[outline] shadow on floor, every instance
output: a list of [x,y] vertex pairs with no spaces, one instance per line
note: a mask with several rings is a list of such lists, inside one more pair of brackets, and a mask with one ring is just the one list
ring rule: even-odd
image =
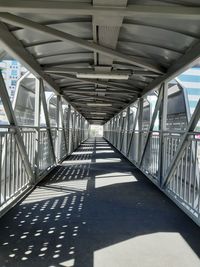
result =
[[200,266],[200,229],[178,208],[135,168],[118,153],[106,142],[102,139],[88,140],[61,165],[55,168],[48,177],[41,182],[33,192],[4,216],[0,221],[0,266],[18,267],[37,266],[53,267],[62,266],[68,267],[72,266],[76,267],[145,266],[151,267],[174,266]]

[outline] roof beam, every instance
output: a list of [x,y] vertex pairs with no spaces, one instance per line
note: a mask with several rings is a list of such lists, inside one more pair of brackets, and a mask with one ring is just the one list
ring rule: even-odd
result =
[[32,13],[53,14],[73,15],[112,16],[121,16],[127,17],[140,16],[159,18],[174,18],[179,19],[181,18],[189,20],[192,19],[200,19],[200,7],[173,6],[168,6],[164,5],[162,6],[156,5],[152,6],[148,5],[128,5],[126,8],[118,6],[111,7],[107,6],[94,6],[89,4],[77,3],[70,3],[62,1],[23,1],[19,0],[13,1],[6,1],[0,0],[0,8],[2,12]]
[[[48,74],[44,73],[40,66],[37,62],[32,56],[23,46],[20,41],[15,38],[12,33],[10,33],[8,29],[4,23],[0,22],[0,46],[9,54],[14,58],[17,60],[34,75],[38,78],[42,78],[52,89],[55,93],[56,95],[60,95],[60,89],[50,76]],[[70,102],[67,98],[66,96],[65,99],[69,102]]]
[[7,23],[20,27],[33,30],[47,34],[53,37],[54,38],[62,40],[64,42],[72,42],[85,49],[105,55],[110,57],[114,59],[122,60],[123,61],[142,68],[153,71],[157,73],[163,73],[162,67],[161,69],[156,63],[154,64],[148,63],[144,60],[137,57],[131,57],[133,56],[123,54],[117,51],[97,44],[80,38],[72,35],[52,28],[24,18],[22,18],[18,16],[7,13],[0,13],[0,16],[1,20]]
[[140,75],[150,77],[156,77],[159,75],[153,72],[140,70],[134,70],[133,72],[133,76],[136,75]]
[[52,68],[44,68],[44,71],[48,73],[66,73],[76,73],[93,74],[100,74],[104,73],[106,74],[113,75],[111,74],[118,75],[116,74],[123,75],[121,74],[130,75],[128,76],[132,75],[132,71],[128,70],[120,70],[102,71],[97,71],[93,68],[63,68],[56,67]]
[[9,31],[6,26],[6,25],[1,22],[0,23],[0,44],[2,48],[10,54],[14,58],[20,61],[23,65],[25,67],[33,74],[37,77],[40,78],[40,77],[44,79],[49,85],[55,89],[56,88],[58,92],[60,90],[59,89],[53,81],[50,76],[49,76],[43,72],[40,66],[35,60],[30,53],[26,51],[22,45]]
[[[56,79],[55,81],[59,84],[61,89],[90,89],[88,88],[94,89],[94,83],[96,80],[91,79],[91,82],[87,83],[87,81],[83,80],[85,81],[71,82],[67,82],[67,80],[64,81],[66,82],[57,82],[60,80]],[[125,83],[127,84],[116,82],[117,83],[109,82],[111,89],[115,90],[119,90],[119,86],[124,92],[128,92],[132,93],[136,92],[141,93],[142,91],[141,89],[133,87],[133,84],[131,87],[130,84]],[[102,86],[106,86],[107,87],[105,84],[102,84]],[[101,81],[98,82],[101,83]],[[117,88],[114,87],[117,86]],[[102,82],[104,83],[103,80]],[[75,76],[74,78],[76,78]]]
[[[126,104],[127,103],[126,101],[121,99],[121,100],[119,99],[106,97],[105,95],[105,97],[96,95],[91,95],[82,93],[80,94],[73,93],[74,97],[75,96],[81,97],[80,96],[91,98],[94,99],[92,98],[108,102],[111,102],[112,100],[112,103]],[[76,101],[76,98],[75,99]]]
[[[102,111],[102,107],[100,106],[85,106],[84,104],[80,104],[79,102],[79,109],[89,110],[93,110],[94,111],[98,110]],[[104,111],[108,111],[112,112],[112,111],[114,112],[118,110],[118,107],[116,107],[112,105],[113,106],[105,106],[103,110]]]
[[[110,102],[111,106],[105,106],[105,108],[109,108],[107,107],[111,108],[110,107],[115,109],[116,111],[120,111],[121,108],[123,108],[125,103],[116,103],[112,101]],[[86,101],[83,103],[76,101],[76,99],[75,99],[72,101],[70,102],[73,103],[77,106],[85,108],[85,106],[88,104],[86,103],[90,104],[92,104],[90,103],[94,104],[94,100],[90,101]],[[104,102],[102,101],[95,101],[96,105],[97,103],[98,108],[99,108],[98,104],[104,104]],[[104,106],[99,106],[101,107],[101,111],[103,107],[104,110]],[[105,103],[108,104],[110,103]],[[94,107],[93,105],[92,107]]]
[[[101,85],[107,87],[113,88],[114,89],[121,90],[122,88],[122,87],[116,84],[117,85],[114,85],[108,82],[105,82],[93,79],[77,78],[76,76],[69,74],[60,74],[56,73],[55,75],[68,78],[78,80],[80,81],[89,83],[94,84]],[[129,92],[131,92],[137,94],[138,89],[135,90],[134,88],[132,89],[124,88],[123,86],[123,90]]]
[[55,73],[77,73],[84,72],[84,73],[89,71],[93,71],[95,69],[91,68],[74,68],[76,67],[72,68],[58,67],[45,67],[47,68],[43,68],[43,69],[45,72],[54,74]]
[[114,112],[107,111],[103,110],[105,111],[99,110],[95,110],[97,109],[93,110],[95,109],[91,110],[85,109],[87,110],[83,109],[85,110],[81,109],[78,109],[82,112],[84,113],[82,114],[86,114],[95,113],[93,114],[98,113],[105,113],[109,115],[109,116],[114,114]]
[[199,63],[200,57],[200,42],[197,42],[182,56],[171,66],[165,74],[157,78],[144,89],[143,94],[158,87],[164,82],[168,82],[173,79],[175,78],[183,72],[185,71],[196,64]]
[[84,90],[85,89],[78,90],[74,90],[68,89],[64,90],[63,89],[64,93],[70,93],[68,94],[72,93],[81,94],[83,93],[92,94],[102,93],[106,95],[121,95],[125,97],[126,97],[127,94],[128,97],[133,96],[136,94],[128,93],[125,91],[110,91],[106,90],[104,91],[97,88],[96,90],[92,89],[94,90],[86,90],[88,89]]
[[[43,68],[44,72],[55,74],[53,73],[83,73],[93,73],[94,71],[94,69],[90,67],[89,68],[85,68],[65,67],[47,67]],[[132,76],[139,75],[150,77],[156,77],[159,75],[155,73],[150,71],[138,70],[131,70],[132,74]],[[122,71],[121,70],[116,70],[116,74],[118,71]],[[115,71],[115,70],[111,72],[114,73]]]

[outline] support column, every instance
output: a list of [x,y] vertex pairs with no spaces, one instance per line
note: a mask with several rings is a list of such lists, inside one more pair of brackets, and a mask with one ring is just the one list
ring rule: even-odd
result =
[[[68,104],[67,119],[68,136],[68,154],[70,154],[72,149],[71,150],[72,146],[73,139],[72,136],[72,131],[70,129],[72,124],[71,121],[71,105]],[[70,141],[71,139],[71,142],[69,142]]]
[[160,183],[160,185],[162,185],[163,175],[164,175],[163,171],[164,157],[164,133],[166,130],[167,114],[167,110],[168,92],[168,83],[164,82],[166,83],[163,83],[163,97],[159,114],[159,142],[159,149],[158,168],[158,176]]
[[127,153],[127,157],[129,158],[131,146],[133,138],[135,134],[136,127],[139,116],[140,108],[140,101],[138,101],[138,105],[134,120],[133,127],[130,139],[128,144]]
[[40,151],[40,124],[41,106],[41,99],[40,84],[40,80],[38,79],[36,79],[35,86],[35,116],[34,121],[36,136],[36,141],[35,139],[36,144],[35,149],[35,180],[36,182],[38,175],[39,177],[39,169]]
[[138,141],[138,157],[137,161],[139,164],[141,160],[142,150],[142,143],[143,135],[142,131],[143,121],[143,98],[140,98],[139,100],[138,121],[138,129],[139,133],[137,134],[139,134]]
[[160,88],[158,97],[155,107],[152,117],[149,129],[147,135],[142,151],[139,163],[140,168],[141,167],[143,159],[144,159],[145,152],[153,130],[154,124],[156,120],[157,115],[161,105],[163,97],[163,86],[160,87],[162,88]]
[[123,111],[122,111],[119,116],[119,127],[117,128],[116,126],[116,130],[119,131],[119,132],[117,136],[117,146],[116,144],[117,149],[120,149],[121,145],[121,136],[122,132],[123,120]]
[[41,99],[43,107],[44,113],[47,129],[48,137],[49,137],[50,145],[52,153],[53,158],[53,162],[56,163],[56,158],[54,149],[53,140],[51,132],[51,128],[48,112],[46,100],[45,94],[44,87],[42,79],[40,79],[40,85]]
[[13,108],[10,100],[4,80],[2,76],[2,74],[0,71],[0,95],[5,111],[6,115],[11,126],[15,127],[15,131],[16,135],[15,136],[16,140],[22,159],[24,163],[25,168],[27,172],[30,177],[30,181],[33,185],[35,182],[35,177],[30,164],[28,156],[23,140],[20,130],[18,126],[17,120],[15,116]]
[[62,142],[63,138],[64,139],[65,153],[66,156],[68,153],[68,148],[66,139],[67,141],[66,135],[64,123],[63,109],[62,106],[62,98],[59,94],[57,97],[57,123],[58,139],[58,146],[59,150],[58,151],[58,155],[60,155],[60,151],[62,150],[61,146],[63,145]]
[[126,143],[125,146],[126,148],[125,151],[126,149],[125,154],[127,155],[129,141],[129,137],[130,125],[130,105],[127,109],[127,119],[126,130],[127,134],[126,139]]

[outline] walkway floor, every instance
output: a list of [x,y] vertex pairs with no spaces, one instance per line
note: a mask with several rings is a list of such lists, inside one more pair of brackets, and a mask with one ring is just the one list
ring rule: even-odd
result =
[[88,140],[61,165],[56,168],[30,195],[17,205],[0,220],[0,266],[19,267],[56,267],[61,266],[68,267],[72,266],[79,267],[190,267],[200,267],[200,229],[194,223],[145,177],[106,142],[102,138],[96,141]]

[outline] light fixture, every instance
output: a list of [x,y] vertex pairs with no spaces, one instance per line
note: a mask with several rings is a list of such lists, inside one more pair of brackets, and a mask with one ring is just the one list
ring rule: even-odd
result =
[[117,71],[114,71],[110,72],[93,72],[77,73],[76,76],[77,78],[81,78],[96,79],[103,79],[110,80],[108,79],[117,80],[128,80],[130,75],[130,72],[123,72]]
[[104,103],[87,103],[87,106],[96,107],[96,106],[103,107],[108,107],[112,106],[112,104]]
[[108,113],[104,112],[90,112],[90,114],[97,115],[106,115]]

